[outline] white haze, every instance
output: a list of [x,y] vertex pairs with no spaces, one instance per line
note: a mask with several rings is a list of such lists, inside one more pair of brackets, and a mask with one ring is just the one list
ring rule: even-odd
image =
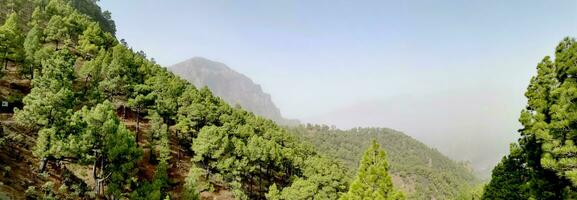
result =
[[522,91],[513,92],[500,89],[479,89],[475,90],[456,90],[420,95],[402,95],[387,99],[362,102],[319,116],[304,120],[310,122],[336,125],[340,128],[348,128],[360,126],[367,126],[390,127],[400,130],[433,147],[456,160],[470,161],[475,169],[483,176],[487,176],[492,168],[508,150],[509,143],[514,141],[518,136],[516,131],[520,126],[517,119],[524,103]]

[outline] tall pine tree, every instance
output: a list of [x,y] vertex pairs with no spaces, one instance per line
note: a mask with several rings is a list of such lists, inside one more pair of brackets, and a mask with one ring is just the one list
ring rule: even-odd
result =
[[484,197],[501,197],[513,195],[511,188],[527,188],[528,198],[541,199],[566,199],[575,198],[577,186],[577,147],[575,143],[577,139],[577,93],[577,44],[574,38],[566,38],[557,46],[554,61],[547,56],[537,65],[537,75],[532,78],[525,94],[528,100],[527,106],[521,113],[520,121],[523,127],[520,131],[519,150],[512,150],[510,155],[503,160],[494,170],[491,182],[485,189]]
[[24,106],[21,110],[16,107],[14,118],[19,123],[35,130],[39,130],[34,154],[43,159],[39,170],[43,172],[47,159],[57,158],[65,157],[60,150],[62,145],[62,140],[70,134],[70,126],[68,126],[69,119],[72,114],[72,108],[74,104],[74,99],[72,91],[72,80],[74,80],[74,70],[73,72],[74,60],[67,50],[61,50],[52,55],[50,59],[42,61],[45,68],[43,74],[34,78],[32,82],[33,87],[30,93],[23,100]]
[[21,31],[18,25],[19,17],[15,12],[10,14],[6,20],[4,25],[0,26],[0,50],[2,54],[0,56],[2,56],[4,67],[6,69],[8,65],[9,60],[16,62],[22,61],[24,54],[23,50],[22,45],[23,40]]
[[385,151],[381,149],[378,143],[374,139],[371,145],[365,152],[361,161],[358,173],[356,178],[352,183],[347,194],[342,196],[340,200],[389,200],[404,199],[404,196],[401,192],[397,191],[393,188],[393,184],[391,178],[388,173],[389,168]]
[[73,118],[73,123],[79,127],[80,133],[72,136],[67,139],[68,149],[76,154],[80,161],[79,163],[85,165],[92,165],[92,177],[95,182],[94,190],[97,195],[101,194],[104,190],[104,186],[107,186],[106,193],[112,197],[118,197],[133,183],[132,178],[136,175],[137,169],[136,162],[142,157],[142,150],[136,146],[133,134],[120,122],[116,115],[113,105],[108,100],[90,109],[86,107],[76,112]]

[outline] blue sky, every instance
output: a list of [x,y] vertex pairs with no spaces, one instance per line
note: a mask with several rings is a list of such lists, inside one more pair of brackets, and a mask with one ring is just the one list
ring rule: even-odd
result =
[[535,69],[536,64],[543,56],[551,54],[557,42],[566,36],[577,36],[577,1],[519,1],[484,0],[462,1],[346,1],[332,0],[306,1],[270,0],[240,1],[207,0],[203,1],[161,0],[102,0],[99,4],[105,9],[111,11],[118,28],[117,37],[126,39],[134,49],[142,50],[165,66],[198,56],[221,62],[250,77],[272,95],[274,101],[286,117],[308,119],[360,102],[391,98],[403,95],[418,95],[460,90],[506,90],[518,95],[511,102],[523,102],[522,93]]

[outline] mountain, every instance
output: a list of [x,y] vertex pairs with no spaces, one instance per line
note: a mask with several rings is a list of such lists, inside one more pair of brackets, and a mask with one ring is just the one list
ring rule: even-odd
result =
[[199,88],[206,86],[216,95],[222,98],[228,103],[232,105],[239,105],[243,108],[260,116],[271,119],[279,124],[288,125],[295,125],[299,123],[297,120],[291,120],[283,118],[280,111],[272,101],[270,95],[262,90],[261,86],[255,83],[248,77],[240,73],[233,70],[223,63],[213,61],[200,57],[195,57],[171,66],[167,69],[193,84]]
[[292,127],[290,131],[299,137],[313,144],[318,151],[343,162],[348,169],[349,176],[354,176],[357,169],[364,150],[370,145],[370,140],[375,139],[385,149],[390,166],[389,172],[393,178],[394,185],[405,193],[408,199],[455,199],[464,191],[478,184],[477,178],[471,173],[472,169],[465,163],[458,163],[450,159],[438,151],[399,131],[385,128],[354,128],[347,130],[342,130],[322,125],[311,125]]

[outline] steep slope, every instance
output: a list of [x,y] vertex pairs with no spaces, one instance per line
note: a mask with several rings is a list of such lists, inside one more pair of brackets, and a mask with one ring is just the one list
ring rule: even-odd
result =
[[5,47],[1,53],[4,66],[0,68],[0,99],[16,104],[14,109],[3,109],[0,118],[0,197],[15,199],[192,199],[199,195],[204,199],[265,199],[269,194],[269,188],[274,188],[273,194],[282,199],[290,199],[297,194],[302,199],[336,199],[349,188],[345,170],[337,161],[319,155],[314,148],[298,140],[272,121],[228,104],[214,94],[206,87],[199,89],[150,60],[141,52],[135,52],[126,42],[118,40],[89,16],[82,13],[67,0],[52,0],[46,1],[18,0],[16,5],[11,1],[0,1],[0,14],[10,14],[0,22],[0,40]]
[[223,63],[213,61],[200,57],[195,57],[167,68],[172,72],[200,88],[206,86],[216,95],[222,98],[228,103],[232,105],[238,105],[256,114],[273,120],[284,125],[296,125],[299,121],[285,119],[281,116],[281,112],[272,101],[270,95],[264,92],[260,85],[256,84],[248,77],[231,69]]
[[472,174],[470,169],[463,164],[454,162],[435,149],[430,148],[418,141],[400,132],[391,129],[381,128],[355,128],[348,130],[341,130],[318,125],[309,125],[291,128],[291,131],[300,137],[312,143],[318,150],[330,156],[341,160],[349,170],[349,176],[354,176],[363,152],[370,144],[371,139],[376,139],[386,151],[390,166],[390,172],[393,176],[394,185],[398,187],[407,194],[408,199],[454,199],[464,190],[475,185],[478,181]]

